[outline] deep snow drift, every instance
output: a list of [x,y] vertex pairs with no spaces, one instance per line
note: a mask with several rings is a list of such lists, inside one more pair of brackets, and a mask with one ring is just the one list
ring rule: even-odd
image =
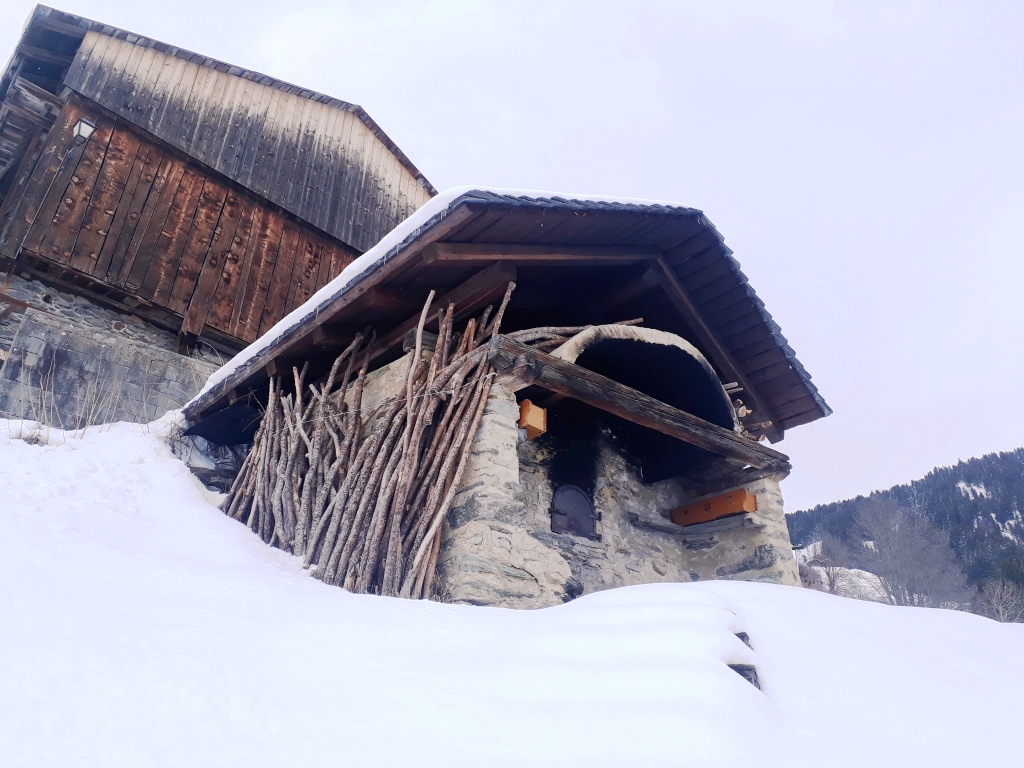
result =
[[[1022,759],[1014,742],[1021,722],[1017,700],[1024,685],[1024,629],[961,613],[885,607],[794,588],[727,582],[637,587],[596,594],[552,610],[518,612],[353,595],[307,577],[294,559],[268,546],[214,508],[215,499],[174,459],[159,436],[164,426],[119,425],[72,438],[55,431],[29,442],[18,439],[24,424],[0,424],[0,766],[635,766],[1018,766]],[[765,692],[757,691],[726,664],[755,663]],[[733,636],[749,632],[753,652]]]

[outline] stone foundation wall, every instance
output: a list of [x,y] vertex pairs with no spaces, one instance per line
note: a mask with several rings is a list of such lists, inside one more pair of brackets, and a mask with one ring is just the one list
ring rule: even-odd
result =
[[601,439],[593,503],[600,519],[597,524],[598,541],[550,531],[550,505],[554,489],[549,481],[544,450],[538,443],[520,442],[515,395],[495,385],[472,449],[471,459],[448,520],[439,567],[443,598],[452,602],[520,608],[537,608],[558,604],[579,595],[613,587],[656,582],[682,582],[722,578],[800,585],[786,527],[778,478],[765,478],[745,486],[758,497],[757,513],[703,526],[699,534],[685,533],[663,517],[662,512],[699,499],[674,479],[646,486],[608,438]]
[[[174,353],[175,335],[150,325],[133,316],[115,312],[81,297],[56,290],[24,275],[0,275],[0,284],[8,283],[0,301],[0,309],[15,308],[0,319],[0,417],[31,419],[70,429],[98,423],[122,420],[144,422],[158,417],[168,410],[178,408],[199,391],[206,379],[223,361],[214,350],[206,350],[190,358]],[[15,300],[18,304],[3,303],[5,296]]]
[[[460,487],[446,522],[439,566],[440,599],[452,602],[515,608],[540,608],[558,604],[583,594],[620,586],[659,582],[685,582],[721,578],[800,585],[785,522],[778,478],[766,478],[744,486],[757,496],[757,513],[702,526],[699,533],[686,532],[666,519],[662,512],[699,499],[700,483],[669,480],[647,486],[607,434],[599,438],[594,494],[599,540],[552,532],[550,510],[554,489],[549,479],[549,453],[543,441],[526,442],[518,426],[519,408],[514,394],[498,384],[494,384]],[[368,375],[363,403],[364,429],[370,428],[377,404],[404,393],[409,355]]]
[[[174,334],[151,325],[132,315],[124,314],[102,306],[81,296],[59,291],[27,275],[0,273],[0,286],[7,285],[0,295],[0,310],[2,310],[5,296],[26,304],[31,308],[65,319],[92,332],[107,334],[114,339],[126,339],[173,353],[176,339]],[[0,320],[0,363],[10,348],[24,316],[24,312],[20,306]],[[191,357],[217,367],[227,361],[217,350],[201,345]]]

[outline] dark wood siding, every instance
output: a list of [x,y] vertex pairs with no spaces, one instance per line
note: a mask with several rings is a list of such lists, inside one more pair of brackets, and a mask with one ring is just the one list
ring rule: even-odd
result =
[[364,252],[431,197],[434,191],[427,181],[359,107],[271,81],[253,73],[213,66],[202,57],[158,50],[151,41],[133,36],[130,41],[91,30],[86,35],[64,81],[70,88],[302,219]]
[[[73,94],[59,116],[0,240],[0,253],[13,259],[21,249],[183,317],[182,330],[198,335],[208,328],[247,343],[309,297],[356,257],[358,252],[136,128],[133,124]],[[90,141],[80,148],[72,143],[70,127],[81,117],[88,116],[98,125]]]

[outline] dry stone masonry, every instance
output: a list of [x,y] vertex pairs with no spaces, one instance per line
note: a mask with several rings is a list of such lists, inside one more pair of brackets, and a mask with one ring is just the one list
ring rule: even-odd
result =
[[182,357],[173,351],[175,336],[133,317],[110,310],[83,297],[64,293],[31,278],[16,275],[0,276],[0,281],[8,281],[4,298],[14,300],[6,305],[10,310],[0,321],[0,417],[34,419],[69,428],[120,420],[146,422],[186,403],[200,388],[221,361],[216,351],[201,351],[194,357]]
[[[593,490],[598,539],[551,531],[552,451],[543,439],[528,442],[517,426],[520,411],[514,394],[500,384],[493,385],[481,424],[470,450],[470,458],[447,519],[438,566],[439,597],[450,602],[529,609],[555,605],[587,593],[620,586],[659,582],[685,582],[722,578],[800,585],[784,517],[778,476],[759,479],[744,486],[757,497],[757,513],[699,526],[696,534],[667,520],[666,511],[701,498],[699,479],[672,479],[647,485],[607,431],[599,432]],[[394,395],[403,385],[411,354],[375,372],[365,389],[364,406]]]

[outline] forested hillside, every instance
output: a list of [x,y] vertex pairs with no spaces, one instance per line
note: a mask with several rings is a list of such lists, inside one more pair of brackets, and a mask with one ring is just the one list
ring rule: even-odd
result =
[[961,462],[954,466],[936,468],[921,479],[853,499],[821,505],[787,516],[794,545],[805,545],[820,538],[822,532],[830,533],[844,541],[860,538],[855,530],[855,516],[877,502],[895,503],[901,507],[920,513],[946,533],[968,581],[977,584],[991,578],[1005,577],[1017,582],[1024,580],[1024,447],[1011,452],[995,453]]

